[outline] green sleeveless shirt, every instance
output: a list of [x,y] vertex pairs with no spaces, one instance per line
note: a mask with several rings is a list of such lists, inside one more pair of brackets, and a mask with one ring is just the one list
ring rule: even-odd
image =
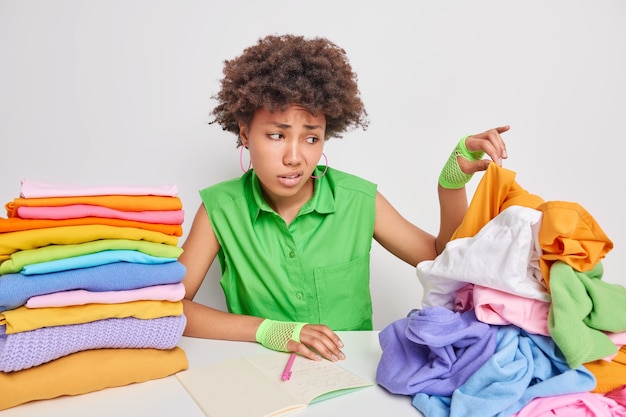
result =
[[[363,179],[328,167],[325,175],[315,180],[314,195],[301,209],[289,226],[263,199],[258,178],[252,169],[237,179],[223,182],[201,190],[200,194],[221,247],[218,254],[222,275],[220,283],[224,291],[229,312],[250,315],[276,320],[304,322],[314,324],[325,324],[334,330],[372,330],[372,305],[369,285],[370,273],[370,255],[375,217],[376,185]],[[322,172],[318,166],[314,174],[319,176]]]

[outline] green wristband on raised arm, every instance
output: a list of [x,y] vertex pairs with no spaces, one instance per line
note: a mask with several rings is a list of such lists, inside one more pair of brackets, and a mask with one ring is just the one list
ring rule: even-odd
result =
[[290,340],[300,342],[300,333],[302,329],[307,323],[274,321],[267,319],[265,319],[258,328],[256,334],[256,339],[258,343],[270,349],[278,351],[287,352],[287,345]]
[[439,179],[439,183],[443,188],[452,189],[458,189],[463,187],[472,178],[473,174],[467,174],[462,171],[458,163],[457,157],[460,156],[470,161],[476,161],[482,159],[485,153],[482,151],[469,151],[466,146],[465,143],[466,138],[472,135],[467,135],[462,137],[449,157],[440,174]]

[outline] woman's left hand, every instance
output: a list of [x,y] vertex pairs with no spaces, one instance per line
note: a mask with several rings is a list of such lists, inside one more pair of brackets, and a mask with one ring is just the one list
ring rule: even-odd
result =
[[502,165],[502,160],[508,157],[505,143],[501,134],[509,130],[510,126],[506,125],[499,127],[493,128],[478,134],[472,135],[466,138],[465,143],[466,148],[471,152],[482,151],[489,156],[491,160],[485,159],[474,161],[470,161],[464,158],[458,158],[459,166],[464,173],[468,174],[472,174],[476,172],[486,170],[492,160],[500,166]]

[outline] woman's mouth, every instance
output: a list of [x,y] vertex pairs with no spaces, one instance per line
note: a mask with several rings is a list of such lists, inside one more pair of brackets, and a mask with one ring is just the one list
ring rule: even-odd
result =
[[302,173],[296,173],[294,174],[284,175],[278,176],[278,179],[281,184],[288,187],[292,187],[298,184],[300,180],[302,177]]

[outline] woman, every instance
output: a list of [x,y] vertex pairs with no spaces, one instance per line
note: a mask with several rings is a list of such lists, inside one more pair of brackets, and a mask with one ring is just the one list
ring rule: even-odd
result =
[[[237,145],[249,152],[250,165],[242,177],[217,184],[200,191],[203,202],[197,212],[179,260],[186,266],[184,311],[188,321],[185,336],[258,342],[271,349],[295,352],[311,359],[341,360],[345,357],[336,330],[368,330],[372,328],[372,307],[369,289],[369,263],[372,237],[397,257],[414,266],[439,254],[461,221],[467,208],[467,199],[464,186],[474,172],[486,169],[490,161],[481,159],[485,152],[498,164],[506,155],[505,146],[500,134],[508,130],[508,125],[461,139],[442,171],[439,181],[441,220],[438,236],[433,236],[409,222],[396,211],[371,182],[329,167],[323,149],[325,141],[356,127],[367,128],[367,114],[361,101],[356,79],[344,50],[326,39],[286,35],[265,37],[234,59],[225,61],[224,74],[213,115],[223,129],[237,135]],[[222,270],[221,284],[225,294],[229,312],[223,312],[192,301],[216,255]]]

